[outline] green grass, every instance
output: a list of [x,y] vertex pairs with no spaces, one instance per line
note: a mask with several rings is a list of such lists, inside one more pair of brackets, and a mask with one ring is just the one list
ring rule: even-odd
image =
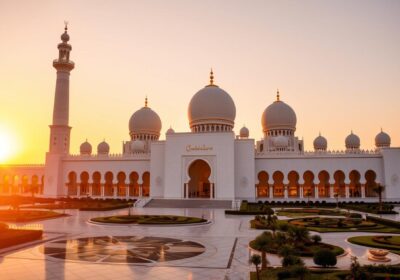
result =
[[52,211],[34,210],[0,210],[0,221],[11,222],[28,222],[48,219],[61,217],[67,215],[58,213]]
[[[400,255],[400,245],[387,244],[381,243],[376,242],[373,240],[374,236],[356,236],[348,239],[349,242],[352,243],[359,245],[365,246],[382,249],[386,249],[389,250],[394,253]],[[391,241],[398,243],[400,242],[400,236],[392,236]]]
[[126,208],[132,205],[133,201],[109,200],[85,199],[80,200],[74,200],[64,201],[56,203],[52,203],[37,205],[32,205],[21,207],[21,208],[44,209],[78,209],[82,211],[103,211],[119,209]]
[[120,216],[113,216],[92,218],[91,221],[95,222],[117,224],[148,224],[152,225],[185,224],[190,224],[203,223],[208,221],[202,218],[181,216],[169,215],[122,215]]
[[282,209],[277,211],[276,214],[280,216],[294,217],[311,216],[321,215],[330,216],[343,216],[347,215],[347,213],[343,211],[331,209],[325,209],[313,208],[307,209],[301,208],[295,209],[291,208],[293,209]]

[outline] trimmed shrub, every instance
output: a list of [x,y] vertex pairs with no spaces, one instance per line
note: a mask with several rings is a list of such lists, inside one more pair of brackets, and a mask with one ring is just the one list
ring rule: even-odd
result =
[[320,266],[324,267],[335,266],[337,262],[336,256],[332,251],[325,249],[321,249],[315,253],[313,259],[314,263]]

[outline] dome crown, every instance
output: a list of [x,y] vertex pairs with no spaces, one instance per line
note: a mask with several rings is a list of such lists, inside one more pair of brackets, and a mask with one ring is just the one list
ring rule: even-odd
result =
[[240,130],[240,134],[239,132],[240,138],[248,138],[249,136],[249,129],[247,127],[243,126]]
[[173,128],[171,127],[166,131],[166,135],[174,134],[175,132]]
[[80,147],[80,154],[83,155],[91,155],[92,151],[92,146],[87,140],[86,138],[86,141],[81,144]]
[[346,149],[359,149],[360,147],[360,138],[351,131],[351,134],[346,137],[345,142]]
[[103,140],[102,142],[98,144],[97,149],[97,153],[100,155],[110,154],[109,153],[110,148],[108,143]]
[[147,96],[145,102],[145,106],[135,112],[131,117],[129,121],[129,126],[130,134],[132,139],[137,138],[134,136],[138,136],[138,138],[143,138],[139,136],[145,136],[150,135],[150,139],[158,139],[162,126],[161,120],[157,113],[147,106]]
[[[209,132],[209,126],[205,126],[204,130],[196,129],[203,125],[218,125],[214,127],[219,130],[219,125],[231,131],[234,125],[234,121],[236,116],[236,108],[233,100],[228,93],[214,84],[214,79],[213,72],[211,72],[210,79],[210,84],[197,92],[192,98],[189,104],[188,111],[189,124],[193,132],[194,131],[202,131]],[[221,130],[226,131],[226,130],[221,128]]]
[[381,132],[376,135],[375,139],[375,143],[376,147],[390,147],[391,143],[391,139],[389,135],[381,130]]
[[319,151],[323,151],[327,150],[327,139],[319,134],[319,136],[315,138],[315,140],[313,142],[314,150]]
[[277,100],[267,107],[264,111],[262,115],[261,124],[262,122],[263,131],[266,132],[270,130],[279,129],[287,129],[295,131],[296,129],[297,118],[295,113],[293,109],[288,105],[284,102],[280,100],[279,89],[277,92]]

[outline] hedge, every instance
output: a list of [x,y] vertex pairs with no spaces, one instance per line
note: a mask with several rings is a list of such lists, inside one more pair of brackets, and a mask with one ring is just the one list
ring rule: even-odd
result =
[[0,232],[0,249],[17,245],[24,243],[29,242],[40,239],[42,237],[43,231],[41,230],[19,230],[9,229]]
[[377,217],[373,216],[369,216],[367,215],[366,219],[367,221],[371,221],[377,223],[391,227],[397,228],[400,229],[400,222],[387,219]]

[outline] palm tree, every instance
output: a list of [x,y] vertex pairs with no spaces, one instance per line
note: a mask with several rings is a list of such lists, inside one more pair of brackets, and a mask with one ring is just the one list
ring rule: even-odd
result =
[[256,269],[257,280],[261,279],[259,277],[259,266],[261,263],[261,259],[260,255],[259,255],[256,254],[251,256],[250,263],[255,265]]
[[299,244],[306,241],[309,241],[309,231],[304,227],[294,226],[290,228],[288,233],[289,233],[290,238],[292,239],[295,246],[296,248],[298,244]]
[[268,261],[266,255],[267,251],[271,246],[273,242],[273,240],[272,236],[270,232],[265,232],[258,236],[257,236],[255,240],[254,241],[254,248],[259,251],[261,252],[261,270],[263,270],[267,268],[267,265]]
[[283,258],[290,256],[294,254],[294,251],[293,246],[286,244],[282,246],[281,246],[278,252],[278,255]]
[[385,188],[386,187],[380,184],[377,184],[374,189],[373,189],[376,194],[378,195],[379,201],[379,211],[382,211],[382,194]]

